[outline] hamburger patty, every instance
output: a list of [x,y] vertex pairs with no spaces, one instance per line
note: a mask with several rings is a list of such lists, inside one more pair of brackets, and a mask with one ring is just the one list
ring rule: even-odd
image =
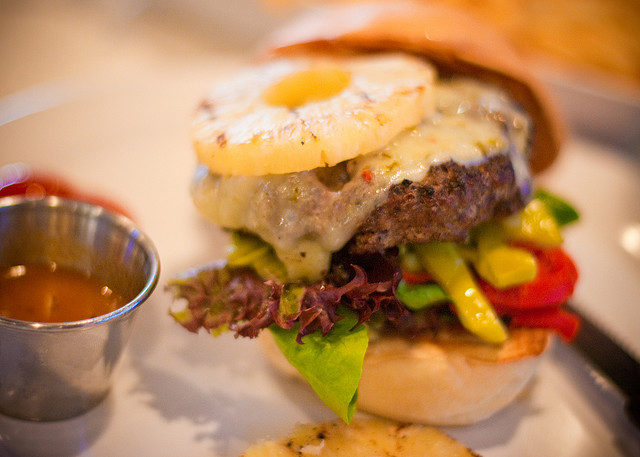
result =
[[349,243],[348,250],[353,253],[363,253],[380,251],[409,242],[442,241],[461,241],[466,238],[470,229],[484,221],[505,216],[521,208],[529,197],[530,189],[520,189],[517,185],[509,156],[505,154],[493,155],[481,164],[464,166],[452,161],[433,166],[421,182],[404,181],[391,187],[386,201],[371,212]]

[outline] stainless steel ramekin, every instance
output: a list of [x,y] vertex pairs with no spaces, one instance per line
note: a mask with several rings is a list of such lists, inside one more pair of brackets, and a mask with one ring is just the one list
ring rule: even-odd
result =
[[90,204],[53,197],[34,199],[19,197],[0,198],[0,267],[54,262],[58,265],[89,273],[101,279],[125,298],[126,304],[113,312],[86,320],[58,323],[42,323],[22,321],[0,316],[0,412],[21,419],[47,421],[69,418],[85,412],[100,402],[109,392],[113,370],[121,356],[131,332],[136,309],[150,296],[158,281],[160,266],[157,252],[151,240],[127,218]]

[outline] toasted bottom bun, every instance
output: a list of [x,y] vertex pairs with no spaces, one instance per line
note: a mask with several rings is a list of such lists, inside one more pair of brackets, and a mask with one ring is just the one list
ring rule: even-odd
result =
[[337,421],[297,425],[289,436],[271,440],[265,440],[253,445],[244,452],[240,457],[265,457],[269,456],[290,457],[321,457],[338,456],[361,457],[383,456],[406,457],[415,456],[446,457],[479,457],[475,453],[437,429],[432,427],[402,424],[375,419],[354,418],[350,425]]
[[[370,342],[365,358],[358,396],[358,408],[362,411],[399,421],[446,426],[471,424],[488,417],[512,402],[525,386],[535,372],[541,356],[550,346],[551,333],[542,329],[514,329],[505,343],[498,345],[482,343],[463,332],[441,334],[436,338],[418,338],[410,340],[398,337],[380,337]],[[262,332],[260,338],[265,353],[274,366],[285,374],[301,378],[296,369],[290,365],[277,346],[270,332]]]

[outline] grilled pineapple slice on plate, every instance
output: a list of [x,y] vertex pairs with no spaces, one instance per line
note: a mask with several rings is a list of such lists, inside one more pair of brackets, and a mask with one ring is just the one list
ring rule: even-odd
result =
[[303,171],[323,166],[330,166],[365,153],[379,149],[404,130],[415,125],[433,109],[432,89],[435,72],[429,64],[415,57],[397,54],[341,57],[321,56],[279,59],[249,68],[229,81],[220,83],[198,108],[193,120],[191,134],[198,159],[215,174],[252,176]]
[[241,457],[332,457],[336,456],[355,457],[468,457],[479,456],[434,427],[404,424],[377,419],[356,418],[348,425],[341,421],[335,421],[316,424],[298,425],[290,436],[278,440],[264,441],[251,446]]

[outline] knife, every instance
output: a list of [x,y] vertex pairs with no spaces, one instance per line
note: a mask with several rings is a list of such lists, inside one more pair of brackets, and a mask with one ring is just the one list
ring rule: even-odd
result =
[[581,321],[581,328],[570,344],[602,374],[612,382],[618,388],[625,398],[625,411],[629,419],[636,427],[640,428],[640,363],[626,350],[611,337],[604,332],[597,324],[572,304],[565,305],[566,310],[578,316]]

